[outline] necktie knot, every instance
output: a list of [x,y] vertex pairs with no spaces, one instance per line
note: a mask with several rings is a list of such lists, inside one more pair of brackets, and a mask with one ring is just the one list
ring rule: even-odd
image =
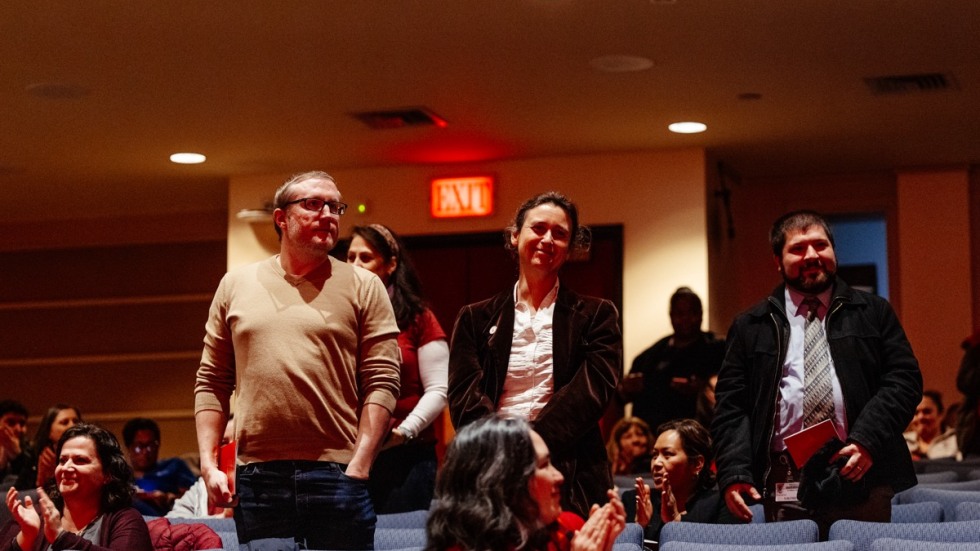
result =
[[807,321],[813,321],[817,317],[819,308],[821,304],[819,299],[815,297],[809,297],[804,299],[803,304],[806,304],[807,310],[806,317]]

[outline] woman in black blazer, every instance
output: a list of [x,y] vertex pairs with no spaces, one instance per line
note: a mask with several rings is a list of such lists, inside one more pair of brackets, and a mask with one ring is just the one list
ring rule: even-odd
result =
[[562,507],[587,518],[591,504],[606,502],[606,491],[612,487],[611,472],[599,424],[622,373],[622,341],[616,307],[608,300],[578,295],[559,284],[558,272],[573,251],[588,249],[589,230],[579,226],[576,206],[560,193],[548,192],[529,199],[518,209],[513,225],[505,231],[506,242],[518,261],[519,273],[517,284],[490,299],[463,307],[456,321],[450,345],[449,404],[452,421],[457,428],[494,412],[528,419],[550,448],[553,464],[563,473]]

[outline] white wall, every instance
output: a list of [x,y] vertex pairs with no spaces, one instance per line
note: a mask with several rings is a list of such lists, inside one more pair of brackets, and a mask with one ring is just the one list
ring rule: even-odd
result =
[[[366,201],[370,208],[366,215],[349,212],[341,221],[342,236],[352,225],[378,222],[387,224],[403,235],[446,234],[499,230],[508,225],[516,207],[525,199],[543,190],[560,190],[577,203],[583,225],[623,224],[624,230],[624,358],[627,369],[637,353],[671,331],[667,314],[669,297],[678,286],[687,285],[703,297],[708,312],[707,237],[705,214],[706,156],[701,148],[621,154],[577,156],[450,166],[419,166],[348,170],[320,167],[334,176],[347,203]],[[258,208],[270,201],[275,188],[289,177],[289,173],[232,178],[229,184],[228,264],[230,268],[264,258],[276,250],[277,244],[271,223],[251,224],[234,218],[240,209]],[[428,180],[434,177],[492,172],[497,178],[496,208],[493,216],[477,219],[436,220],[429,216]]]

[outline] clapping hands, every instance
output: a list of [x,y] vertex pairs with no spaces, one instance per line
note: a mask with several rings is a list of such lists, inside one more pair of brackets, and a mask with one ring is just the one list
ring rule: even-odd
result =
[[589,517],[581,529],[576,534],[572,541],[571,547],[573,551],[607,551],[611,550],[616,539],[624,529],[626,522],[623,504],[615,490],[609,490],[607,494],[609,498],[609,502],[602,506],[596,505],[592,506]]

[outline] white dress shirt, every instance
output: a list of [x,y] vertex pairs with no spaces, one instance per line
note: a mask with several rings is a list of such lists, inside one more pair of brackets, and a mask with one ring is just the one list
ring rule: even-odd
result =
[[498,403],[498,412],[504,415],[518,417],[534,421],[554,393],[553,362],[553,317],[558,285],[557,280],[554,288],[548,293],[536,311],[529,305],[518,300],[516,284],[514,289],[515,303],[515,315],[510,356],[502,394]]
[[[789,321],[790,331],[787,353],[782,368],[782,375],[779,386],[780,398],[777,423],[770,448],[777,452],[785,449],[784,438],[797,432],[803,430],[804,388],[804,329],[807,316],[807,307],[803,303],[804,295],[792,290],[787,285],[785,293],[786,313]],[[845,441],[848,433],[846,414],[840,383],[831,355],[832,380],[834,407],[834,423],[838,436]],[[830,289],[817,296],[821,303],[817,314],[826,331],[826,321],[831,293]]]

